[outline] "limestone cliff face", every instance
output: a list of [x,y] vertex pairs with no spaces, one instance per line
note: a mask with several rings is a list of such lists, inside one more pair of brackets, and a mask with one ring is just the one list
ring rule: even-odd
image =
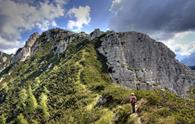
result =
[[12,59],[12,63],[14,63],[20,61],[24,61],[29,57],[32,55],[32,49],[34,46],[36,42],[39,37],[39,34],[37,33],[33,33],[27,41],[24,47],[19,49],[18,50],[15,55],[14,55]]
[[5,54],[7,53],[0,52],[0,72],[7,67],[10,63],[11,55]]
[[100,40],[102,41],[101,46],[98,50],[102,54],[107,58],[108,71],[110,75],[115,82],[128,87],[135,89],[145,89],[166,88],[180,95],[184,95],[185,97],[187,91],[190,86],[195,85],[195,81],[192,74],[190,69],[186,66],[178,62],[175,58],[175,54],[162,43],[156,41],[152,39],[147,35],[141,33],[133,32],[127,32],[121,33],[109,32],[104,35]]

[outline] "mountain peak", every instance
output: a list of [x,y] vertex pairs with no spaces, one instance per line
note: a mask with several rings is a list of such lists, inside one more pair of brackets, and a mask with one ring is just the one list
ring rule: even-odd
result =
[[38,38],[39,38],[39,34],[40,33],[36,32],[31,35],[30,36],[28,40],[27,39],[25,47],[32,47],[35,43]]
[[138,99],[138,104],[141,99],[147,102],[147,106],[142,105],[141,107],[145,107],[139,117],[136,116],[138,120],[143,120],[147,123],[152,123],[158,119],[160,124],[163,120],[174,121],[186,123],[186,120],[193,123],[193,115],[188,109],[194,105],[193,101],[182,99],[176,95],[192,98],[195,96],[188,94],[194,91],[193,86],[195,85],[194,72],[184,65],[178,62],[175,58],[175,54],[162,43],[156,41],[143,33],[133,32],[117,32],[111,31],[103,32],[97,29],[90,34],[84,32],[76,33],[61,29],[51,29],[39,35],[36,33],[30,36],[25,46],[19,49],[17,53],[12,58],[12,63],[0,73],[0,121],[5,119],[7,123],[25,122],[34,123],[77,123],[81,124],[88,123],[105,123],[109,122],[118,123],[132,123],[132,115],[128,118],[131,108],[129,104],[129,96],[133,91]]
[[19,61],[24,61],[29,57],[32,55],[33,51],[34,50],[32,50],[36,43],[38,38],[39,38],[39,33],[36,32],[31,35],[30,36],[28,40],[26,42],[25,46],[23,48],[19,48],[16,53],[12,58],[11,62],[14,63],[18,62]]
[[104,33],[103,31],[102,31],[98,28],[97,28],[92,32],[90,34],[91,39],[93,39],[97,37],[98,37]]

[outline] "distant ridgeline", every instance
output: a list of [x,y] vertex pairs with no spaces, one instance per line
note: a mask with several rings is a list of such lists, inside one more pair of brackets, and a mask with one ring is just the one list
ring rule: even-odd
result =
[[[101,124],[138,123],[149,124],[153,123],[170,124],[191,124],[195,123],[194,113],[195,113],[194,101],[195,97],[195,85],[194,72],[186,66],[178,62],[175,58],[175,54],[163,44],[152,39],[146,34],[135,32],[117,32],[111,31],[103,32],[98,29],[87,35],[85,32],[77,33],[57,28],[46,31],[41,34],[35,33],[30,36],[25,45],[17,51],[15,55],[10,56],[2,53],[0,55],[0,70],[4,70],[0,74],[0,124],[10,123],[27,124],[34,124],[45,123],[51,124],[55,123],[70,124],[91,124],[89,123]],[[131,92],[135,92],[139,102],[142,97],[147,103],[143,105],[140,116],[130,116],[131,108],[129,101],[129,96]]]
[[195,66],[188,66],[193,70],[195,70]]

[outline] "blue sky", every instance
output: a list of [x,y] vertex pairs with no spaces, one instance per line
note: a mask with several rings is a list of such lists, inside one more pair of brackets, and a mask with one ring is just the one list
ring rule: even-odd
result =
[[153,38],[166,44],[169,48],[175,52],[179,60],[188,65],[195,65],[195,21],[195,1],[193,0],[156,0],[93,0],[0,0],[0,51],[8,53],[14,53],[16,50],[24,45],[30,34],[34,32],[38,32],[40,33],[51,28],[58,27],[78,32],[83,31],[89,33],[96,28],[99,28],[104,31],[108,30],[123,31],[136,31],[146,33],[150,35]]

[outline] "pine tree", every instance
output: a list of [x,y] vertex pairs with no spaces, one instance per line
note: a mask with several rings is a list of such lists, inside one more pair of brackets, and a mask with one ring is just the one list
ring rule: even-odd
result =
[[22,113],[21,114],[17,116],[17,124],[28,124],[27,120],[25,119]]
[[3,113],[0,117],[0,124],[6,124],[6,119],[4,114]]
[[45,118],[47,119],[49,116],[49,114],[47,104],[47,94],[46,96],[43,92],[40,97],[40,104]]
[[28,97],[26,89],[22,89],[19,93],[19,105],[25,106],[25,103]]
[[28,88],[28,93],[27,106],[27,111],[30,113],[32,113],[37,109],[38,105],[37,101],[34,95],[33,96],[33,92],[30,85]]

